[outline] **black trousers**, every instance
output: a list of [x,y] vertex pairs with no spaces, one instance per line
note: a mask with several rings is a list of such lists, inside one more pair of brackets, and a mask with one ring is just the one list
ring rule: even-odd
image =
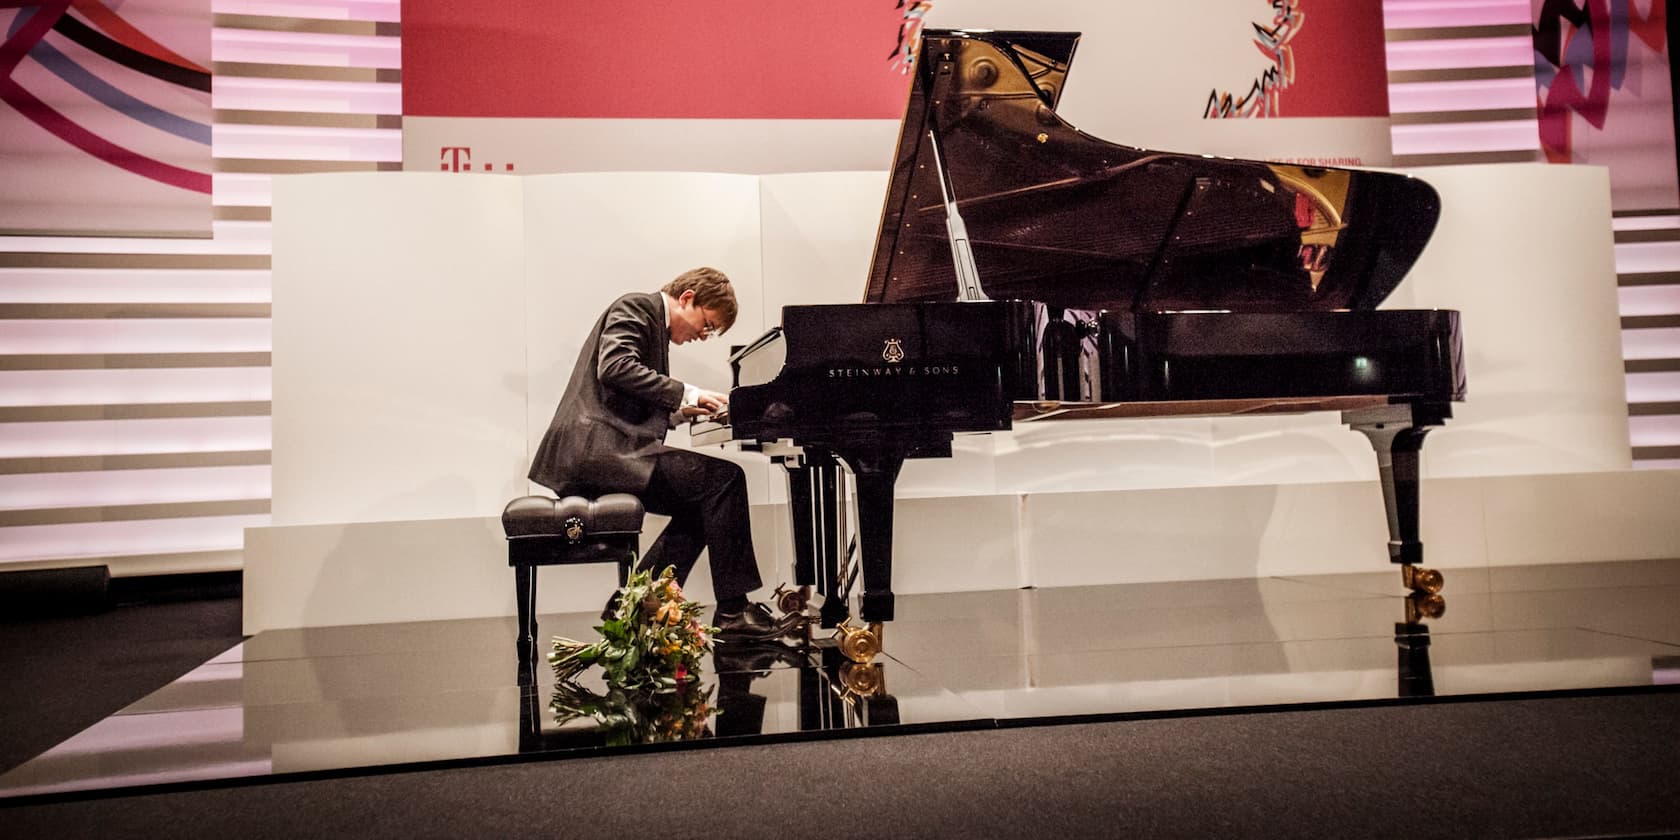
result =
[[714,597],[719,600],[742,596],[763,586],[752,542],[746,480],[742,469],[732,462],[685,449],[661,447],[648,487],[639,494],[647,511],[670,517],[670,522],[639,563],[637,568],[658,573],[668,566],[674,567],[678,582],[684,585],[703,548],[709,550]]

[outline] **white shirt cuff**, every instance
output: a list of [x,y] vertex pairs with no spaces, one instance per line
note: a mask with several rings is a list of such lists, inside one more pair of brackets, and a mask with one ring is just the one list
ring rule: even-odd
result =
[[684,391],[681,405],[685,407],[698,405],[698,398],[701,390],[695,385],[684,383]]

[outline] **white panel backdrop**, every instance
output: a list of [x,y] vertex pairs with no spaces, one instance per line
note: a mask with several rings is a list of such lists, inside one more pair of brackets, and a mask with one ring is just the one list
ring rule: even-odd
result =
[[1424,454],[1429,475],[1457,476],[1590,471],[1631,467],[1622,348],[1608,170],[1601,167],[1535,164],[1450,166],[1417,171],[1443,194],[1443,210],[1436,234],[1411,273],[1384,308],[1431,307],[1456,308],[1463,312],[1470,394],[1447,433],[1432,437]]
[[273,522],[276,526],[336,522],[439,518],[497,510],[523,487],[517,471],[524,459],[525,377],[509,365],[524,358],[522,182],[514,178],[450,178],[442,174],[351,173],[274,178]]

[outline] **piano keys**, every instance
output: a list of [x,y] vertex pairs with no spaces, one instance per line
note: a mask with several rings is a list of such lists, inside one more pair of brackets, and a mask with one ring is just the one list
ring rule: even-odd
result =
[[[1402,175],[1158,152],[1115,144],[1081,133],[1054,112],[1079,36],[1073,33],[934,31],[924,32],[862,304],[785,306],[781,324],[734,354],[729,418],[694,430],[696,446],[730,441],[771,454],[787,470],[793,510],[797,582],[825,594],[821,624],[834,627],[849,620],[851,583],[861,575],[860,613],[878,650],[881,623],[892,619],[893,486],[905,458],[949,457],[954,434],[1006,431],[1017,424],[1099,418],[1335,411],[1370,440],[1377,454],[1390,528],[1389,553],[1409,589],[1439,591],[1440,575],[1419,565],[1417,459],[1425,432],[1447,420],[1466,389],[1458,313],[1444,310],[1377,310],[1421,254],[1439,215],[1439,199],[1427,183]],[[843,465],[855,484],[858,535],[845,534]]]

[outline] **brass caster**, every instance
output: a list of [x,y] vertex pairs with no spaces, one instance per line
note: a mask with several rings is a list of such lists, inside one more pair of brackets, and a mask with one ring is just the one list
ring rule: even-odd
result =
[[1444,580],[1442,573],[1436,570],[1412,565],[1401,565],[1403,585],[1415,592],[1422,593],[1437,593],[1443,588]]
[[1405,614],[1407,623],[1416,623],[1426,619],[1439,619],[1444,615],[1445,607],[1445,600],[1443,596],[1437,593],[1413,592],[1405,600]]
[[842,663],[838,672],[844,698],[856,697],[861,698],[871,698],[885,695],[884,670],[880,664]]
[[882,627],[879,622],[873,622],[866,628],[852,626],[848,622],[836,628],[836,634],[841,652],[855,663],[870,663],[882,650],[881,641]]
[[772,595],[773,601],[778,609],[785,614],[797,614],[805,612],[809,604],[811,596],[811,587],[805,586],[789,589],[783,584],[778,584]]

